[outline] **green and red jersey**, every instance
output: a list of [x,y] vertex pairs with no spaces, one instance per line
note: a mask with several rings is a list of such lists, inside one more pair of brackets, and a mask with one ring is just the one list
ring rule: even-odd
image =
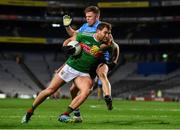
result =
[[[94,37],[94,33],[78,33],[76,37],[76,39],[80,44],[82,49],[81,53],[77,56],[70,56],[66,62],[68,65],[77,70],[81,72],[90,73],[92,67],[97,67],[97,66],[99,63],[99,59],[102,55],[102,52],[100,51],[98,51],[102,43],[97,41]],[[97,52],[94,53],[95,49]]]

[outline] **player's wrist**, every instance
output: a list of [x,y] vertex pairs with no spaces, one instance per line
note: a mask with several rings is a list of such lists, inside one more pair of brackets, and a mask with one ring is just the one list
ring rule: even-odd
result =
[[70,24],[67,24],[63,23],[63,26],[66,27],[70,27]]
[[69,25],[64,25],[65,28],[69,28],[71,26]]

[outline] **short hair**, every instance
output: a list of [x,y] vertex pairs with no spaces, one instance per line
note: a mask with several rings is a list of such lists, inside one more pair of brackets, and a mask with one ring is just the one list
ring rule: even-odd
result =
[[113,29],[112,28],[111,24],[106,22],[102,22],[97,26],[97,30],[103,30],[105,27],[109,30]]
[[85,8],[84,13],[91,12],[96,13],[94,14],[100,15],[100,9],[96,6],[87,6],[89,7]]

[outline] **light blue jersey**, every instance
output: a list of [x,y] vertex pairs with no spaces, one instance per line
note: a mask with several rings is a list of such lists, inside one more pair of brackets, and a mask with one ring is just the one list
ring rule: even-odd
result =
[[93,32],[96,32],[97,28],[98,25],[100,25],[98,24],[102,22],[98,21],[96,23],[91,26],[88,25],[88,23],[84,23],[78,30],[78,32],[91,32],[89,33]]

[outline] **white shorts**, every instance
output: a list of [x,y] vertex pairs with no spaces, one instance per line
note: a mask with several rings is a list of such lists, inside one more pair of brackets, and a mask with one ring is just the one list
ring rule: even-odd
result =
[[61,78],[66,82],[68,82],[79,76],[86,76],[90,77],[91,76],[87,73],[84,73],[76,70],[69,66],[70,65],[65,64],[58,74],[60,77]]

